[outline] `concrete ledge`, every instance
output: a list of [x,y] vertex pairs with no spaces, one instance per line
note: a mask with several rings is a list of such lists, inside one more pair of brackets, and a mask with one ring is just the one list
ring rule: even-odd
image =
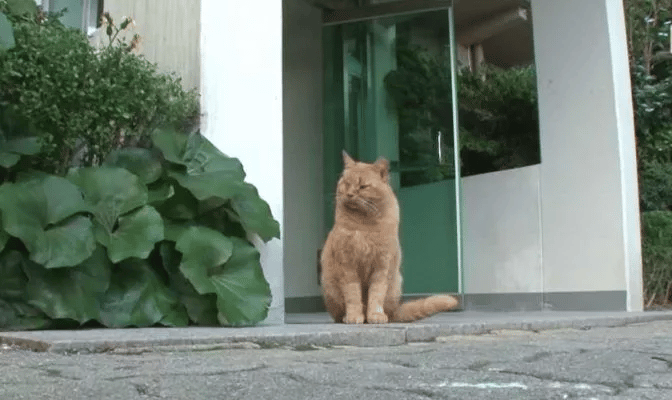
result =
[[353,326],[329,323],[326,314],[295,315],[290,319],[299,323],[276,326],[263,326],[248,328],[210,328],[200,327],[178,328],[106,329],[59,331],[0,332],[0,344],[41,352],[74,353],[95,353],[138,350],[149,351],[173,347],[196,351],[200,349],[233,348],[248,346],[259,348],[286,346],[297,348],[314,346],[325,347],[342,345],[368,347],[401,345],[406,343],[432,341],[445,336],[482,334],[498,330],[523,330],[534,331],[569,328],[584,329],[595,327],[611,327],[660,320],[672,320],[672,311],[630,313],[624,312],[546,312],[500,313],[456,312],[441,314],[419,322],[408,324],[367,325]]

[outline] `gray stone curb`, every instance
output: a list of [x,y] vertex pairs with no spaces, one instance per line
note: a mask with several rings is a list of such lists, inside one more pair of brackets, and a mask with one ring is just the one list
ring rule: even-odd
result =
[[129,352],[160,351],[164,349],[194,351],[227,348],[270,348],[286,346],[298,349],[316,347],[349,346],[369,347],[402,345],[407,343],[433,341],[444,336],[482,334],[499,330],[513,330],[536,331],[567,328],[584,329],[596,327],[613,327],[662,320],[672,320],[672,311],[621,313],[561,313],[557,312],[537,313],[450,313],[426,321],[408,324],[367,325],[353,326],[338,324],[291,324],[276,326],[263,326],[248,328],[210,328],[200,327],[178,328],[107,329],[59,331],[0,332],[0,344],[38,352],[79,353]]

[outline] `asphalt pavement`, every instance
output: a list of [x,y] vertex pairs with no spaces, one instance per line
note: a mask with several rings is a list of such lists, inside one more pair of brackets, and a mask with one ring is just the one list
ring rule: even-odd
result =
[[[435,336],[429,341],[408,341],[399,344],[368,347],[323,343],[241,340],[224,342],[182,343],[154,342],[153,346],[111,346],[103,351],[54,351],[48,348],[25,350],[7,341],[7,333],[0,333],[3,343],[0,347],[0,399],[367,399],[672,399],[672,322],[664,313],[657,318],[619,323],[612,316],[609,323],[578,323],[533,330],[529,322],[521,328],[492,329],[466,334],[453,333]],[[361,327],[375,333],[386,331],[373,327]]]

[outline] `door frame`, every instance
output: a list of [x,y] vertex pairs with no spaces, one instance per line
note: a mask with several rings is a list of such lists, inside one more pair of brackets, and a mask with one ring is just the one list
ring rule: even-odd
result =
[[449,32],[449,39],[451,47],[450,70],[452,85],[451,89],[452,103],[453,135],[455,178],[455,191],[457,242],[458,292],[460,296],[464,295],[463,241],[462,230],[462,218],[461,185],[459,129],[458,104],[457,55],[457,43],[456,39],[453,0],[405,0],[369,5],[350,9],[338,10],[323,10],[323,27],[365,21],[380,18],[384,18],[435,11],[446,10],[448,14]]

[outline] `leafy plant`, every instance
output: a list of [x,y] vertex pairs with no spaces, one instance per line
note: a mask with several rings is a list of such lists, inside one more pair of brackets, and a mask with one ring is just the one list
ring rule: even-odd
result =
[[500,170],[540,163],[539,119],[535,67],[531,66],[502,69],[491,66],[482,66],[476,74],[464,70],[460,76],[460,128],[463,136],[467,131],[473,140],[465,142],[471,145],[462,149],[464,175]]
[[642,251],[644,279],[644,289],[645,297],[649,306],[654,303],[667,304],[672,300],[672,211],[652,211],[642,213]]
[[[40,153],[30,159],[34,168],[46,172],[62,175],[72,166],[98,166],[113,149],[133,145],[146,140],[156,126],[186,126],[199,116],[198,96],[196,92],[183,90],[179,79],[173,76],[159,73],[156,66],[133,52],[139,39],[136,34],[128,43],[117,37],[120,31],[131,29],[130,18],[126,18],[117,26],[108,14],[105,21],[110,44],[99,49],[93,47],[83,33],[62,25],[56,15],[26,12],[23,7],[11,8],[11,4],[35,3],[30,0],[14,0],[0,10],[5,11],[14,28],[15,47],[0,55],[0,105],[17,115],[31,121],[37,130],[42,132]],[[4,31],[4,20],[0,16],[0,33]]]
[[151,136],[151,148],[123,148],[112,153],[101,167],[72,168],[65,178],[44,174],[27,174],[16,180],[0,185],[0,264],[0,329],[35,329],[66,325],[99,324],[109,327],[200,324],[247,325],[264,320],[270,304],[270,288],[263,275],[259,253],[247,238],[258,234],[265,242],[279,235],[279,223],[273,219],[268,204],[261,199],[253,186],[244,181],[245,173],[239,161],[223,154],[198,133],[186,134],[171,130],[157,130]]
[[[458,76],[459,111],[462,175],[466,176],[540,163],[539,129],[535,66],[505,69],[484,66],[476,74],[463,69]],[[386,87],[394,102],[399,120],[399,132],[402,151],[400,157],[403,164],[416,164],[432,165],[436,160],[435,137],[440,132],[452,132],[452,118],[450,60],[448,54],[434,54],[423,48],[400,41],[397,46],[397,69],[389,73],[385,78]],[[438,174],[448,177],[453,176],[452,168],[430,168],[430,174]],[[444,144],[443,154],[449,154],[453,151],[451,146]],[[415,176],[416,181],[429,178]]]

